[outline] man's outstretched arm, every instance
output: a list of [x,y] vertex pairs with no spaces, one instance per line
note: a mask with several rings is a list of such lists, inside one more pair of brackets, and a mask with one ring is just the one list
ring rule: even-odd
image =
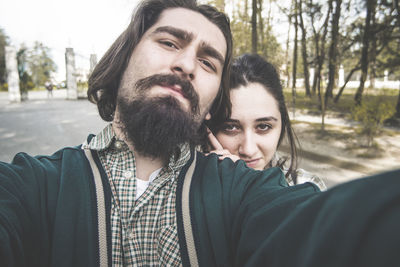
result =
[[49,257],[42,257],[42,254],[49,251],[48,246],[49,242],[43,242],[49,239],[49,222],[44,215],[47,213],[46,208],[49,208],[48,202],[52,196],[47,194],[46,189],[48,185],[43,184],[46,180],[46,173],[40,170],[40,167],[30,160],[30,157],[24,154],[18,154],[14,159],[12,164],[0,162],[0,254],[1,264],[5,266],[37,266],[41,265],[46,266]]
[[400,169],[344,184],[324,192],[316,194],[310,194],[303,190],[309,185],[301,185],[282,189],[273,201],[269,195],[241,206],[238,216],[244,218],[240,230],[240,235],[237,250],[236,266],[374,266],[400,266],[400,259],[398,251],[400,240],[400,232],[397,227],[400,223]]

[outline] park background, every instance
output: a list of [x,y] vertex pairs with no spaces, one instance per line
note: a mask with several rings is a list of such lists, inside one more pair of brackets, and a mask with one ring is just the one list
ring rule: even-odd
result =
[[[229,15],[234,39],[234,55],[248,52],[259,53],[279,69],[285,91],[286,103],[300,143],[300,167],[318,175],[330,186],[356,178],[400,167],[400,8],[398,0],[289,0],[285,1],[267,0],[217,0],[201,2],[214,4]],[[20,151],[25,151],[31,154],[48,154],[65,145],[77,145],[83,141],[88,133],[97,133],[105,124],[97,114],[96,107],[84,99],[88,76],[95,63],[128,24],[130,15],[137,1],[118,0],[86,1],[55,1],[41,0],[32,2],[20,0],[8,3],[0,2],[0,160],[11,161],[14,154]],[[5,47],[14,47],[19,81],[20,99],[10,99]],[[49,98],[44,86],[49,80],[54,84],[53,97]],[[66,59],[72,56],[73,70],[68,73]],[[71,87],[78,91],[74,98],[69,94]],[[284,144],[281,149],[282,154],[289,148]]]

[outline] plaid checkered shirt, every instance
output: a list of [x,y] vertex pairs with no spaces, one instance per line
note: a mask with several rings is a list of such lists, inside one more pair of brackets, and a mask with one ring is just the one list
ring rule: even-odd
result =
[[[324,182],[321,178],[314,174],[306,171],[304,169],[298,168],[297,170],[296,168],[297,176],[297,184],[301,184],[304,183],[309,182],[313,183],[318,186],[321,191],[323,191],[327,190],[327,188]],[[281,156],[279,152],[276,152],[273,157],[271,161],[271,166],[266,166],[266,168],[270,167],[274,167],[278,166],[278,163]],[[287,182],[289,186],[292,186],[296,184],[293,182],[293,178],[290,174],[286,179]],[[282,170],[286,176],[287,173],[289,169],[284,166]]]
[[116,140],[111,124],[106,127],[90,141],[89,148],[97,151],[110,183],[112,194],[111,227],[112,241],[112,266],[181,266],[176,220],[175,199],[178,174],[190,157],[190,150],[188,145],[182,145],[179,158],[172,157],[168,165],[163,167],[141,196],[135,201],[135,195],[137,190],[135,157],[126,144],[121,141]]

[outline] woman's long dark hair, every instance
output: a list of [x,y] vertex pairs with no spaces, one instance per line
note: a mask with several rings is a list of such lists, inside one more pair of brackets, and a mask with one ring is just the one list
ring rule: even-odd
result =
[[[279,75],[274,66],[258,55],[254,54],[244,54],[233,61],[230,74],[230,90],[234,90],[242,86],[246,86],[250,83],[259,83],[272,95],[277,102],[281,117],[281,132],[278,143],[278,149],[285,135],[290,146],[290,163],[285,177],[291,176],[295,185],[297,178],[296,170],[297,168],[297,148],[298,140],[292,128],[284,98],[283,91]],[[214,117],[207,123],[212,132],[216,133],[229,117],[218,116],[220,117]],[[287,158],[281,158],[276,165],[282,168],[287,160]],[[269,167],[270,164],[266,166]]]
[[[217,109],[225,114],[225,112],[229,112],[230,103],[227,95],[229,78],[229,73],[232,50],[232,37],[230,29],[229,18],[223,13],[208,5],[198,5],[196,0],[143,0],[134,13],[130,23],[126,30],[121,34],[108,50],[96,66],[89,78],[89,82],[88,96],[89,100],[97,105],[101,118],[106,121],[112,121],[116,106],[116,101],[120,80],[132,53],[144,34],[150,27],[156,23],[161,13],[165,10],[171,8],[185,8],[200,13],[217,26],[221,31],[225,38],[227,46],[221,84],[219,92],[211,108],[210,113],[214,115]],[[219,106],[229,107],[222,110]]]

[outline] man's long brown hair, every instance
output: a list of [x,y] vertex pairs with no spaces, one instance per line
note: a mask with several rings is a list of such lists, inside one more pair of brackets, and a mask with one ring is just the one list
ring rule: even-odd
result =
[[[154,25],[163,11],[170,8],[185,8],[200,13],[217,26],[221,31],[225,38],[227,46],[227,51],[225,57],[225,62],[222,74],[222,79],[219,92],[210,110],[211,115],[218,114],[217,116],[226,115],[230,113],[230,104],[228,91],[229,73],[232,50],[232,37],[229,22],[229,18],[223,13],[208,5],[198,5],[195,0],[144,0],[137,8],[133,15],[130,23],[126,30],[121,34],[104,55],[96,66],[89,78],[89,82],[88,96],[89,100],[97,105],[101,118],[106,121],[112,121],[114,115],[119,84],[125,69],[132,53],[146,31],[153,25]],[[224,107],[222,111],[220,107]]]

